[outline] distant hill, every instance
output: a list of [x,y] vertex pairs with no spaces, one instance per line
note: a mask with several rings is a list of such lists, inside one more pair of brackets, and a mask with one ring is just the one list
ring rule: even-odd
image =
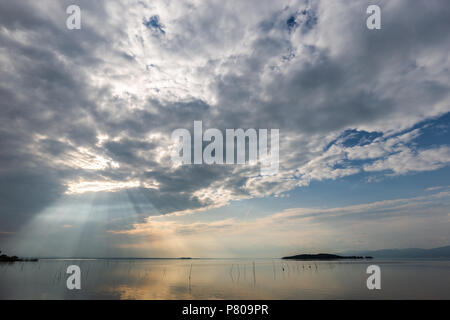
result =
[[282,259],[303,260],[313,260],[311,261],[318,260],[331,260],[350,259],[362,259],[367,258],[365,259],[369,259],[372,257],[366,256],[367,257],[359,256],[343,256],[331,254],[327,254],[322,253],[318,254],[303,254],[292,256],[283,257]]
[[4,254],[1,254],[2,251],[0,251],[0,262],[18,262],[33,261],[38,261],[38,259],[23,259],[16,256],[8,256]]
[[347,252],[344,254],[351,255],[369,255],[375,258],[450,258],[450,246],[445,246],[437,248],[429,249],[413,248],[401,249],[386,249],[371,251],[355,251]]

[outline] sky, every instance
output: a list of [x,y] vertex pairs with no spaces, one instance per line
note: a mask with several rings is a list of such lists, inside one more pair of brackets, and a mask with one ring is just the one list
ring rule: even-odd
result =
[[[431,248],[450,244],[450,57],[450,8],[446,0],[298,1],[102,1],[0,1],[0,251],[24,256],[57,257],[279,257],[292,254],[415,247]],[[202,121],[204,128],[279,129],[279,169],[276,175],[260,175],[258,165],[175,165],[171,159],[171,133],[178,128],[193,129],[194,121]],[[366,28],[367,6],[374,4],[381,8],[381,30]],[[81,8],[81,30],[67,29],[67,6],[74,4]]]

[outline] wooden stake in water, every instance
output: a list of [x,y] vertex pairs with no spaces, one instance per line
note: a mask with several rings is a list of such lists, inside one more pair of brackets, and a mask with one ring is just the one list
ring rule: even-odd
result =
[[254,282],[253,280],[254,286],[256,285],[256,280],[255,265],[255,261],[253,261],[253,278]]
[[192,262],[190,266],[189,279],[189,293],[191,293],[191,280],[192,266]]

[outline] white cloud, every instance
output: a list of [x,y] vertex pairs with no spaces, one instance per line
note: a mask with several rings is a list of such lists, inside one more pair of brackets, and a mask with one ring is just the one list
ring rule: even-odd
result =
[[104,180],[87,181],[81,180],[83,181],[72,181],[68,182],[66,194],[76,194],[88,192],[114,192],[118,191],[122,189],[135,188],[140,186],[140,181],[122,181],[120,182]]
[[392,170],[394,174],[405,174],[409,172],[432,171],[447,166],[450,162],[450,148],[446,146],[415,151],[408,149],[404,150],[389,156],[385,159],[376,161],[374,163],[363,166],[365,171],[377,171]]

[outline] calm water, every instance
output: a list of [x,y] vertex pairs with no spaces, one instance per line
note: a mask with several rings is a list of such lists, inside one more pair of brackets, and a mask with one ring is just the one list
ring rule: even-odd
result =
[[[223,259],[163,260],[76,260],[46,259],[35,262],[0,264],[0,299],[450,299],[450,261],[359,261],[323,262],[287,261],[275,259],[239,260]],[[368,290],[366,286],[366,267],[371,264],[379,265],[381,269],[381,290]],[[80,266],[82,272],[81,281],[81,290],[67,290],[66,285],[67,276],[66,268],[73,264]]]

